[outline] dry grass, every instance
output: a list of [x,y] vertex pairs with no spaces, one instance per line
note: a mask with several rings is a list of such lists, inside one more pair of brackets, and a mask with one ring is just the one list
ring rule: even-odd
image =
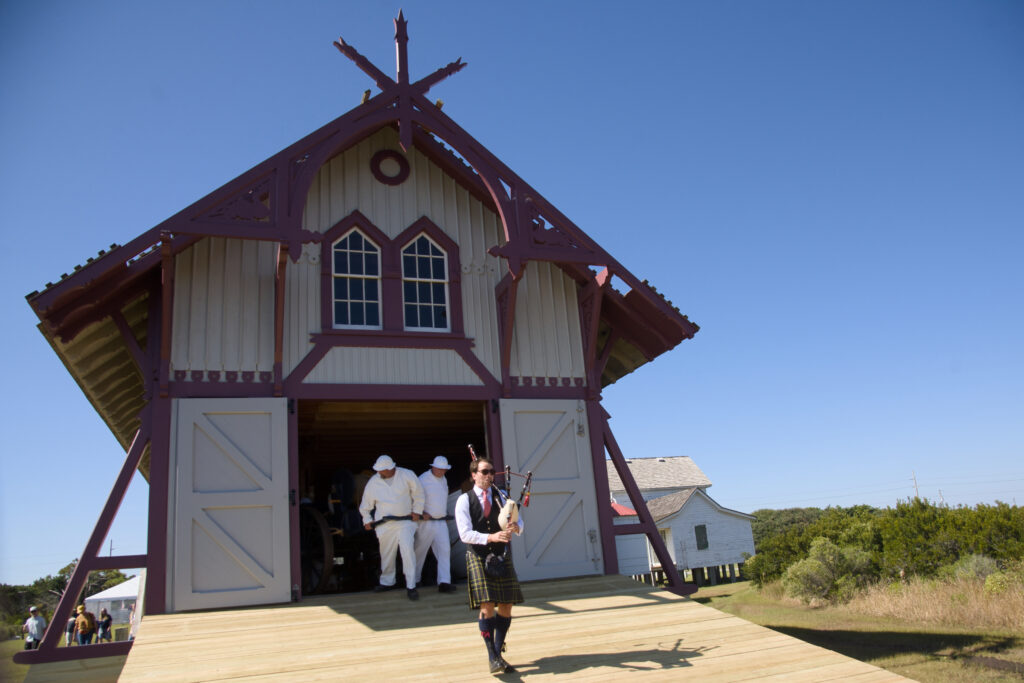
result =
[[926,683],[978,683],[1020,681],[1024,675],[1024,631],[1021,627],[1022,606],[1020,593],[1005,592],[997,597],[985,596],[980,580],[968,591],[965,587],[969,582],[938,582],[916,581],[891,589],[875,587],[849,605],[812,607],[785,596],[779,583],[769,584],[759,591],[745,582],[700,589],[693,599],[781,632]]
[[901,583],[878,584],[869,588],[840,609],[853,613],[943,626],[1020,634],[1024,632],[1024,585],[1016,584],[997,594],[986,594],[984,581],[979,579],[959,579],[944,581],[913,578]]

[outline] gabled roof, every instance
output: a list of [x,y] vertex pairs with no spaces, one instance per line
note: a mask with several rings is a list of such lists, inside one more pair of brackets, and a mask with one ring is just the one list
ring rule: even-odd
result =
[[674,493],[648,500],[647,505],[653,519],[658,521],[674,514],[680,510],[697,490],[694,486]]
[[648,500],[647,507],[655,522],[661,521],[678,513],[689,502],[698,497],[703,497],[719,512],[740,516],[751,520],[755,519],[753,515],[725,508],[712,499],[702,488],[692,487],[680,491]]
[[[711,487],[711,482],[689,456],[675,456],[677,457],[639,458],[625,460],[640,491],[688,487]],[[610,491],[621,491],[626,490],[612,461],[606,460]]]
[[[430,88],[466,66],[460,59],[415,82],[410,82],[406,50],[406,23],[401,13],[395,23],[398,63],[396,80],[387,76],[341,39],[335,46],[373,79],[380,93],[259,164],[123,246],[113,245],[57,281],[25,297],[41,321],[40,329],[122,445],[128,446],[138,422],[134,417],[147,402],[160,345],[146,342],[149,334],[159,329],[160,304],[160,274],[176,255],[203,238],[211,236],[269,241],[279,243],[293,261],[299,258],[304,243],[319,241],[323,235],[302,228],[306,196],[321,166],[385,126],[396,127],[405,152],[415,147],[496,212],[504,230],[504,243],[491,251],[506,263],[511,281],[520,279],[527,260],[553,261],[581,285],[581,302],[591,302],[595,322],[584,331],[589,353],[601,355],[599,385],[608,385],[697,333],[698,327],[646,282],[637,278],[425,96]],[[610,286],[614,275],[630,289],[622,294]],[[120,387],[115,396],[105,389],[112,381]],[[94,370],[104,368],[102,380]],[[161,377],[162,393],[168,379]]]

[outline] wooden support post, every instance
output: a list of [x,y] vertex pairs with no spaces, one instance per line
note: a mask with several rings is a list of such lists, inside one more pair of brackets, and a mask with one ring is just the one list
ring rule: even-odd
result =
[[598,519],[601,538],[605,575],[619,573],[615,533],[611,505],[611,497],[605,460],[604,432],[607,427],[607,415],[597,399],[587,401],[586,405],[597,505]]
[[299,601],[302,597],[300,531],[299,507],[298,502],[302,498],[302,493],[299,489],[298,424],[298,412],[297,399],[289,398],[287,402],[288,406],[287,416],[288,426],[288,457],[289,487],[292,494],[290,502],[289,515],[291,587],[292,601]]
[[287,243],[278,243],[277,264],[275,278],[274,338],[273,385],[274,396],[283,396],[283,336],[286,282],[286,272],[289,248]]
[[507,398],[511,396],[510,360],[514,328],[515,311],[519,279],[522,273],[521,269],[518,275],[507,274],[495,287],[495,293],[498,316],[498,328],[500,339],[500,360],[502,391],[502,395]]
[[150,405],[152,413],[152,436],[150,448],[150,464],[147,551],[149,562],[147,566],[145,605],[148,614],[163,614],[166,609],[166,595],[168,575],[167,557],[170,540],[168,536],[168,507],[169,503],[171,418],[172,400],[168,398],[154,398]]
[[161,258],[161,286],[159,291],[161,297],[160,314],[160,338],[158,362],[159,371],[159,388],[158,395],[162,398],[169,397],[169,374],[171,347],[171,332],[173,320],[174,265],[175,261],[172,249],[172,241],[170,235],[163,234],[160,248]]

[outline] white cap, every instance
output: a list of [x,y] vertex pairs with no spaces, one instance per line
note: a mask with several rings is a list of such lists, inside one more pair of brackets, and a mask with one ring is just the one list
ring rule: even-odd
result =
[[451,466],[445,456],[441,455],[437,455],[431,465],[432,468],[437,468],[447,470],[451,469]]
[[375,471],[379,472],[383,470],[395,469],[396,465],[392,458],[387,455],[380,455],[376,461],[373,467]]

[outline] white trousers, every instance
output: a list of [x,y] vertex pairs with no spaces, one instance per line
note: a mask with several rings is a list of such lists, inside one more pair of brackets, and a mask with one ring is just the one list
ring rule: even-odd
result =
[[393,586],[396,582],[396,561],[397,551],[401,552],[403,567],[407,589],[415,588],[416,583],[415,579],[416,565],[414,547],[414,540],[417,523],[410,520],[396,520],[385,522],[375,527],[378,540],[381,559],[381,573],[379,581],[382,586]]
[[420,522],[415,535],[416,577],[417,584],[421,579],[424,565],[428,550],[432,550],[438,564],[437,577],[438,583],[451,583],[451,577],[450,544],[447,521],[443,520],[429,520],[424,522]]

